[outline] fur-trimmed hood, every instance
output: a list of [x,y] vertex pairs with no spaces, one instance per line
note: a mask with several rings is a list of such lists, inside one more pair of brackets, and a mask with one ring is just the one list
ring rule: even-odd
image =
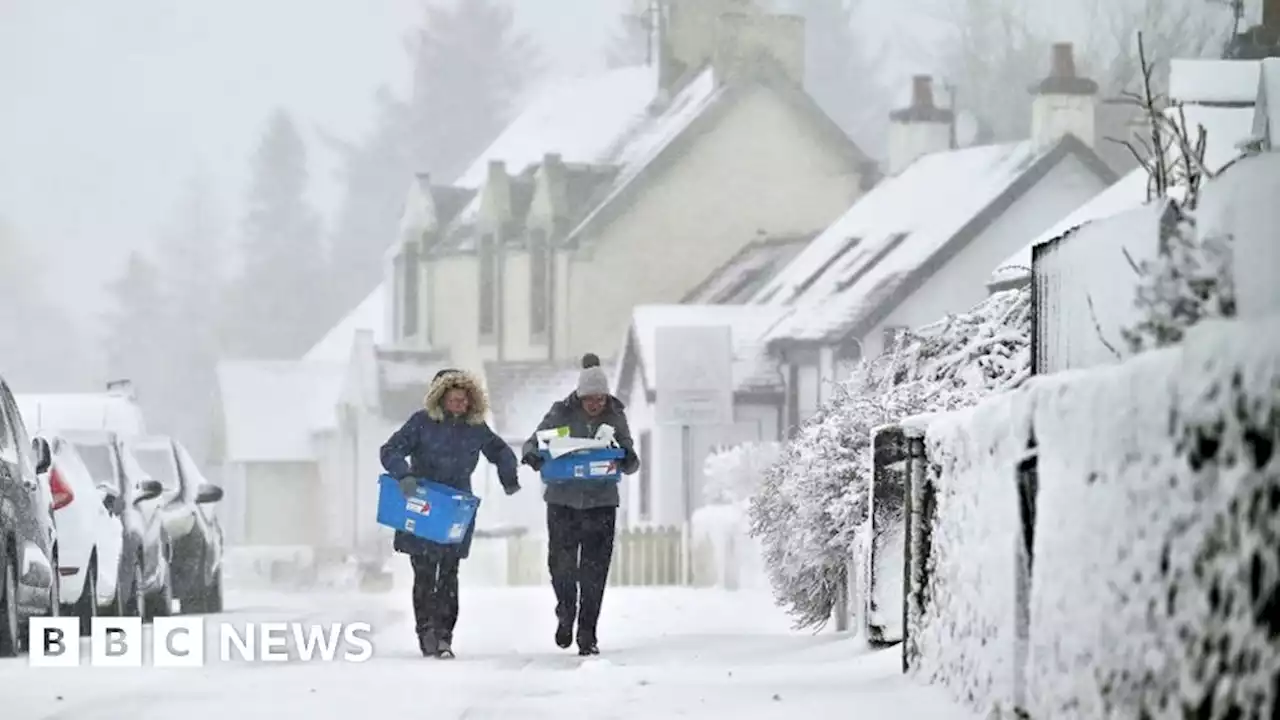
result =
[[444,396],[448,390],[456,388],[466,391],[470,399],[470,408],[464,419],[469,425],[480,425],[485,423],[489,408],[487,393],[478,378],[471,373],[461,370],[448,370],[439,374],[431,385],[423,401],[424,408],[428,416],[439,423],[445,419],[445,413],[442,404]]

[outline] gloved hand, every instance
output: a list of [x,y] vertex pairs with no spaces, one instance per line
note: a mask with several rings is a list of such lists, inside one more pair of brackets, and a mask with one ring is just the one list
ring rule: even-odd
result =
[[511,486],[505,485],[503,486],[505,494],[509,496],[513,495],[520,491],[521,489],[520,485],[516,484]]
[[624,449],[624,456],[621,461],[620,468],[624,473],[632,472],[638,469],[640,461],[638,455],[632,450],[628,449]]
[[398,481],[400,489],[407,498],[415,495],[418,488],[418,484],[416,478],[409,476],[407,476],[402,478]]
[[535,472],[539,472],[544,462],[543,457],[538,453],[532,452],[524,455],[522,459],[523,463],[531,467]]

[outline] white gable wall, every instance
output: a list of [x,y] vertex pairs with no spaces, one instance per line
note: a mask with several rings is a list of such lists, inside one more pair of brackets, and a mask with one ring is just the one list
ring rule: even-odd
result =
[[845,211],[858,194],[858,179],[832,151],[829,145],[813,136],[809,124],[775,92],[759,87],[737,102],[709,133],[696,140],[677,164],[664,168],[628,209],[598,236],[589,237],[590,251],[571,260],[567,279],[568,303],[556,306],[557,355],[570,357],[615,346],[635,304],[675,302],[762,232],[774,234],[797,234],[822,229]]
[[478,287],[479,271],[476,254],[468,253],[433,258],[426,266],[426,287],[430,300],[427,310],[430,314],[431,333],[428,341],[431,346],[448,349],[451,354],[450,363],[460,367],[475,369],[481,367],[484,356],[479,345],[478,310]]
[[916,328],[940,320],[948,314],[965,310],[979,303],[989,295],[986,285],[991,269],[1049,227],[1104,190],[1107,186],[1075,156],[1068,156],[1004,212],[991,225],[925,282],[924,286],[910,296],[860,340],[868,357],[879,355],[884,349],[884,329],[890,327]]

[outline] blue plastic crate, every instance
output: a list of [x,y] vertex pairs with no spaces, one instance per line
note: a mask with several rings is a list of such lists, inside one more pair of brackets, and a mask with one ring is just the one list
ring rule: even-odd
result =
[[435,543],[449,545],[461,543],[474,520],[480,503],[479,498],[461,490],[437,483],[420,479],[414,497],[405,497],[397,481],[385,473],[379,479],[379,493],[377,515],[378,524],[411,534]]
[[578,482],[619,482],[621,478],[619,462],[625,455],[624,450],[613,448],[576,451],[553,459],[548,451],[542,450],[542,456],[544,461],[541,471],[543,482],[550,484],[558,484]]

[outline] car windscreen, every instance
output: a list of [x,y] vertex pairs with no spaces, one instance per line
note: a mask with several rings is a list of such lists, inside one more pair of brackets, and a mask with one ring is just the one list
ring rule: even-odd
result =
[[95,484],[103,484],[113,487],[117,487],[116,472],[111,449],[108,445],[93,443],[73,443],[76,452],[90,474]]
[[160,482],[167,491],[177,491],[181,488],[172,450],[165,446],[147,447],[135,447],[131,448],[134,456],[143,469],[151,478]]

